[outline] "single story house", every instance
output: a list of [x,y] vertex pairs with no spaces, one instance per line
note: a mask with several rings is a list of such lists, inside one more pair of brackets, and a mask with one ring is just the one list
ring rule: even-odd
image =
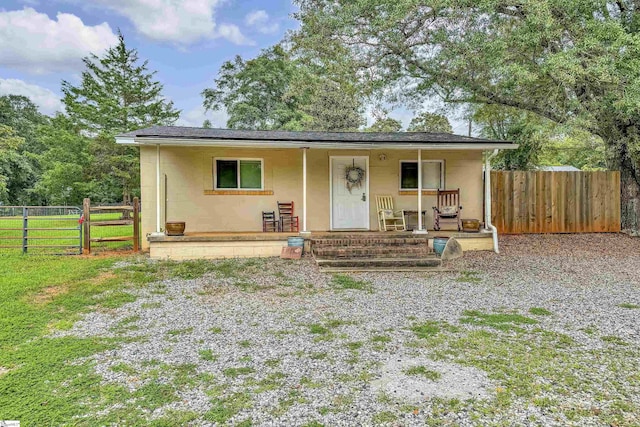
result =
[[[483,162],[498,150],[518,148],[509,142],[439,133],[405,132],[394,133],[254,131],[203,128],[158,126],[117,135],[116,143],[139,146],[140,151],[142,218],[143,248],[151,249],[151,257],[209,257],[277,255],[287,238],[280,233],[263,233],[262,211],[277,211],[277,202],[294,201],[295,214],[299,216],[301,235],[347,231],[378,232],[377,195],[391,195],[396,209],[415,211],[415,232],[424,233],[433,222],[436,189],[460,189],[460,203],[463,207],[463,217],[484,220],[486,232],[496,238],[490,223],[490,193],[486,191],[488,182],[483,182]],[[186,235],[179,237],[163,236],[165,221],[186,221]],[[359,182],[346,183],[345,168],[352,166],[362,171]],[[498,249],[490,239],[476,248],[482,249]],[[424,220],[417,212],[426,211]]]

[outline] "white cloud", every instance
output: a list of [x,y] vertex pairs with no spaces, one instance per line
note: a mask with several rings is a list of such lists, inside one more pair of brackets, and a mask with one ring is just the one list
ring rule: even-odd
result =
[[215,9],[222,4],[225,0],[98,0],[98,2],[130,20],[138,32],[150,39],[158,41],[170,42],[182,45],[187,45],[203,39],[224,38],[236,44],[250,44],[250,40],[245,37],[235,25],[227,24],[221,24],[218,29],[215,20]]
[[77,15],[65,13],[58,13],[55,20],[49,18],[46,14],[38,12],[32,8],[27,7],[22,10],[12,11],[0,11],[0,66],[18,69],[31,73],[37,74],[78,69],[82,66],[81,58],[93,53],[100,55],[105,49],[117,42],[117,37],[106,22],[95,26],[86,26]]
[[201,127],[203,123],[206,119],[210,120],[213,128],[226,128],[226,124],[228,119],[228,115],[226,111],[222,110],[205,112],[205,107],[199,106],[181,114],[181,117],[176,122],[176,126],[184,126]]
[[17,79],[0,79],[0,96],[5,95],[22,95],[27,97],[35,104],[39,107],[42,113],[51,115],[58,111],[62,111],[63,107],[59,95],[46,88]]
[[236,25],[230,24],[221,24],[219,28],[218,33],[221,37],[226,39],[237,45],[254,45],[255,42],[243,35],[240,30]]
[[271,21],[268,13],[264,10],[257,10],[251,12],[245,16],[245,24],[249,27],[253,27],[257,31],[264,34],[273,34],[279,31],[279,23]]

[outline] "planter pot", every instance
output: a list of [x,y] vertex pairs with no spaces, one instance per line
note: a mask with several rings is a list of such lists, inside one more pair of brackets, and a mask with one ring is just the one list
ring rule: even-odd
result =
[[435,237],[433,243],[434,250],[436,254],[440,256],[443,252],[449,238],[445,237]]
[[479,232],[480,230],[480,221],[476,219],[462,219],[462,230],[465,232]]
[[180,236],[184,235],[184,231],[186,225],[184,221],[167,221],[165,224],[165,234],[168,236]]
[[304,248],[304,238],[302,237],[288,237],[287,242],[288,240],[288,247],[299,247]]

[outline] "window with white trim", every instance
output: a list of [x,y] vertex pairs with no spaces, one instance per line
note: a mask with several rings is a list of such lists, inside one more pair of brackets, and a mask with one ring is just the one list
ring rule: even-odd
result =
[[235,189],[242,190],[263,190],[264,186],[264,174],[263,159],[235,158],[214,158],[214,189],[219,190],[231,190]]
[[[444,160],[422,160],[422,189],[430,190],[445,189],[444,176]],[[417,190],[418,186],[418,161],[400,161],[400,190]]]

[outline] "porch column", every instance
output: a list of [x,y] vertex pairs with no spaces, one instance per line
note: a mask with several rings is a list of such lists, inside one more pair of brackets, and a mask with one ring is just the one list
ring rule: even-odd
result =
[[307,154],[308,148],[304,147],[303,150],[303,203],[302,226],[302,233],[309,234],[307,227]]
[[161,195],[160,172],[160,146],[158,143],[156,146],[156,208],[156,232],[159,233],[161,232],[161,204],[160,199]]
[[418,188],[417,195],[418,199],[417,208],[418,226],[417,230],[414,230],[414,233],[419,234],[425,234],[426,232],[423,226],[422,213],[422,189],[423,185],[422,180],[422,160],[421,149],[418,149]]

